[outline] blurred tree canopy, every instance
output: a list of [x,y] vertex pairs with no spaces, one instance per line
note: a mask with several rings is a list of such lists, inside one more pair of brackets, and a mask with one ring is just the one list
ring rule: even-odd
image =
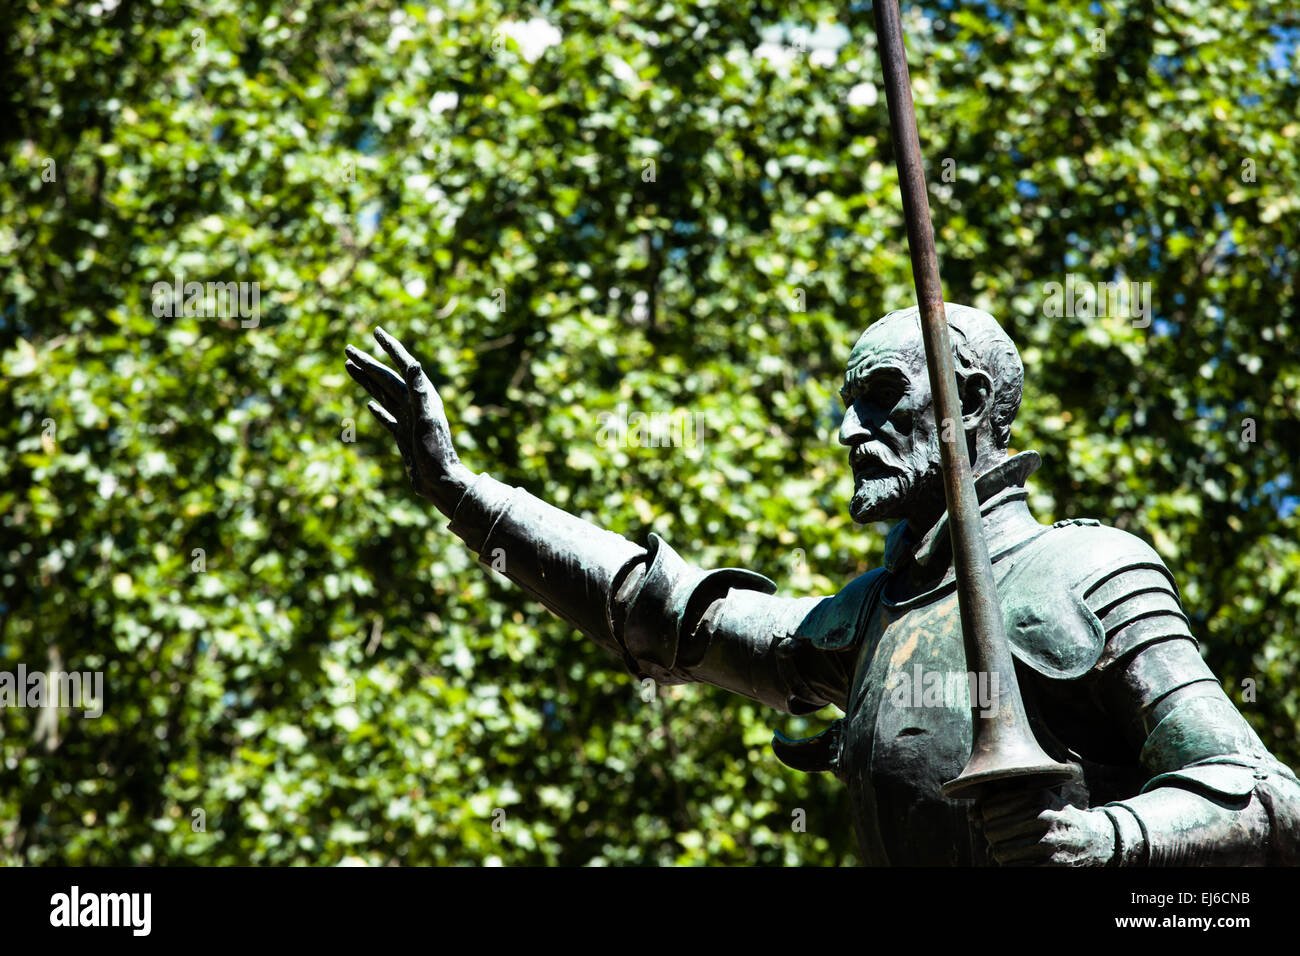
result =
[[[766,748],[772,727],[809,734],[834,712],[796,721],[707,686],[663,689],[648,702],[632,675],[474,560],[408,487],[397,454],[342,368],[342,349],[380,323],[413,347],[441,389],[464,462],[641,542],[653,529],[700,566],[753,566],[794,595],[831,593],[881,558],[883,528],[854,526],[835,398],[848,348],[874,317],[914,301],[869,4],[574,0],[560,3],[208,0],[10,0],[0,24],[0,582],[0,666],[104,671],[104,716],[8,708],[0,713],[0,863],[853,863],[856,854],[843,791],[834,780],[785,769]],[[1095,515],[1150,540],[1173,569],[1207,659],[1264,741],[1288,764],[1300,764],[1300,525],[1292,483],[1300,458],[1298,27],[1290,5],[1247,0],[946,2],[903,9],[947,299],[993,311],[1023,350],[1028,390],[1012,446],[1044,453],[1030,501],[1041,521]],[[1078,279],[1150,283],[1153,321],[1048,314],[1044,286]],[[613,447],[598,440],[602,417],[620,407],[646,413],[688,411],[701,424],[695,448]],[[154,283],[259,283],[258,316],[164,314]]]

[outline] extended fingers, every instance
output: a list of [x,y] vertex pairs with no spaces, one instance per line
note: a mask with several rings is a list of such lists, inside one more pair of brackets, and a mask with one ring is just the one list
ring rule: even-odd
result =
[[396,441],[409,477],[414,475],[413,467],[414,462],[412,449],[403,429],[395,418],[377,402],[371,401],[367,406],[376,419],[386,428]]
[[397,438],[401,437],[397,420],[390,414],[378,402],[371,400],[367,406],[376,419],[391,433]]
[[411,425],[415,439],[420,442],[433,444],[454,458],[454,452],[450,452],[449,429],[440,397],[431,384],[421,365],[400,343],[381,328],[376,328],[375,337],[404,372],[406,386],[411,397],[412,420]]
[[419,362],[406,350],[402,344],[391,336],[381,328],[377,327],[374,333],[375,339],[386,351],[402,371],[406,386],[413,391],[422,392],[427,390],[427,381]]
[[348,359],[345,363],[345,368],[354,379],[393,414],[400,414],[406,405],[406,386],[404,380],[384,364],[358,349],[350,345],[345,349]]

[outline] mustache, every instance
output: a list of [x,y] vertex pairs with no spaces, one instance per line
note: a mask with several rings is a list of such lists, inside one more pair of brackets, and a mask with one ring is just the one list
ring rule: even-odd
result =
[[904,474],[908,472],[907,464],[899,458],[888,447],[872,442],[863,442],[852,447],[849,453],[850,466],[855,474],[864,474],[874,477],[892,474]]

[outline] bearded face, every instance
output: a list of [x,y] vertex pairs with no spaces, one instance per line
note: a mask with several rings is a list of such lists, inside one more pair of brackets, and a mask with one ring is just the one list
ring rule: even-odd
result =
[[931,396],[924,368],[918,369],[915,352],[885,348],[870,351],[850,367],[842,394],[846,407],[839,440],[848,447],[854,485],[849,514],[858,523],[900,519],[920,512],[942,498],[940,447],[934,425]]
[[[906,520],[915,531],[931,527],[945,509],[941,449],[917,307],[889,313],[862,333],[849,356],[841,395],[845,410],[838,440],[848,448],[854,486],[849,512],[855,521]],[[1014,345],[989,314],[968,307],[945,303],[954,344],[962,418],[961,427],[973,473],[977,476],[1006,458],[1009,420],[1019,403],[1022,372]]]
[[916,509],[921,502],[934,499],[933,488],[940,487],[941,469],[938,462],[924,463],[918,468],[910,468],[892,473],[883,477],[855,477],[855,488],[849,507],[851,518],[860,524],[901,519]]
[[907,459],[901,461],[881,446],[867,444],[856,446],[850,456],[852,463],[860,451],[861,465],[854,464],[854,492],[849,506],[850,514],[855,522],[863,524],[884,520],[898,520],[916,511],[923,502],[932,501],[937,493],[942,495],[941,466],[937,442],[933,450],[933,458],[918,444]]

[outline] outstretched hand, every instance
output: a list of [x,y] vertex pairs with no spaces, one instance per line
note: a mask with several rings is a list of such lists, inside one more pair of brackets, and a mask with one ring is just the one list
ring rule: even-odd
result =
[[380,328],[375,328],[374,337],[400,371],[400,376],[382,362],[350,345],[346,347],[348,373],[373,397],[367,407],[396,440],[414,490],[449,516],[474,475],[460,461],[453,444],[442,401],[417,360],[397,341]]

